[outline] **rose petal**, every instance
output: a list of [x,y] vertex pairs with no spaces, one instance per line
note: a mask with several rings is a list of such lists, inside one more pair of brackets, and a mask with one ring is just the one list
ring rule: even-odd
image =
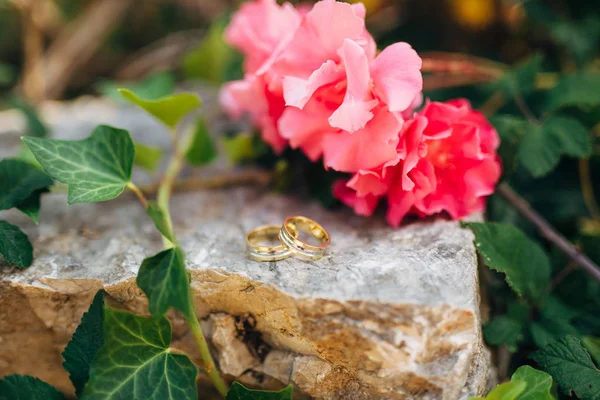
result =
[[423,83],[420,70],[422,65],[422,60],[409,44],[405,43],[395,43],[382,51],[371,64],[371,74],[376,95],[380,97],[388,106],[389,110],[393,112],[400,112],[406,110],[411,104],[417,95],[421,92]]
[[341,76],[341,72],[333,61],[330,60],[322,64],[320,68],[312,73],[308,79],[303,79],[290,76],[285,77],[283,81],[283,91],[286,105],[296,107],[302,109],[316,90],[323,86],[338,80]]

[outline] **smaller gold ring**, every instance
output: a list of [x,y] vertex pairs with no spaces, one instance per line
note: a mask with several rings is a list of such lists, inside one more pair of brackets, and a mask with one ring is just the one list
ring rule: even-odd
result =
[[260,245],[259,243],[272,239],[278,238],[278,234],[280,230],[281,226],[277,225],[264,225],[266,226],[261,226],[247,233],[246,238],[246,243],[249,257],[254,260],[263,262],[283,260],[289,257],[293,254],[289,249],[281,244],[270,246]]
[[[323,257],[325,250],[330,244],[331,239],[329,234],[321,225],[309,218],[301,216],[293,216],[286,218],[279,233],[279,238],[284,246],[288,247],[293,253],[310,259],[317,260]],[[306,232],[319,241],[320,245],[313,245],[304,242],[298,239],[298,231]]]

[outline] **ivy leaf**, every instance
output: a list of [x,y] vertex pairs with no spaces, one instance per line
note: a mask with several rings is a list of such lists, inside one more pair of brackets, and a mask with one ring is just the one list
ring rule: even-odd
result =
[[226,79],[226,73],[229,65],[233,60],[235,56],[235,52],[233,48],[226,43],[224,39],[224,32],[226,24],[221,22],[217,22],[212,24],[199,46],[184,57],[183,64],[183,70],[184,74],[187,79],[199,79],[211,82],[217,84],[223,83]]
[[208,131],[207,125],[204,119],[200,118],[196,123],[192,142],[186,155],[186,159],[191,165],[198,166],[204,165],[209,163],[215,159],[217,155],[217,150]]
[[600,400],[600,371],[596,368],[589,355],[578,339],[572,336],[568,336],[558,341],[550,344],[544,348],[534,353],[531,357],[542,366],[545,371],[549,373],[558,384],[563,392],[568,396],[574,393],[581,399],[592,400]]
[[504,383],[497,386],[489,392],[485,398],[479,397],[475,398],[471,398],[471,400],[515,400],[519,398],[518,396],[526,390],[527,384],[522,381],[512,381],[510,382]]
[[585,347],[595,361],[597,365],[600,365],[600,338],[587,336],[582,338],[582,342]]
[[149,300],[149,311],[155,317],[162,317],[170,307],[177,309],[186,315],[190,315],[192,311],[189,299],[189,278],[184,264],[182,252],[179,248],[175,247],[163,251],[151,257],[145,259],[142,263],[136,281],[138,285],[144,292]]
[[464,223],[463,226],[469,227],[475,234],[475,245],[478,251],[482,255],[487,266],[499,272],[504,273],[508,284],[519,296],[525,296],[533,300],[540,300],[546,293],[550,276],[550,263],[548,257],[538,243],[531,240],[517,228],[511,225],[496,223]]
[[134,142],[135,154],[134,163],[139,166],[147,170],[151,171],[155,171],[162,157],[163,152],[161,148],[155,147],[147,146],[138,142]]
[[524,338],[523,331],[523,327],[520,322],[506,316],[500,316],[495,318],[485,326],[483,331],[486,342],[492,345],[498,346],[506,344],[510,351],[514,352],[517,348],[517,344],[521,342]]
[[513,374],[510,382],[517,381],[525,382],[527,385],[525,391],[518,396],[518,400],[554,400],[554,396],[550,392],[553,382],[552,377],[546,373],[535,369],[526,365],[517,369]]
[[267,151],[266,145],[261,140],[256,140],[254,136],[249,134],[242,133],[231,137],[224,137],[222,143],[223,147],[230,161],[234,164],[241,163],[247,161],[251,161],[256,159]]
[[95,296],[92,303],[87,312],[83,314],[81,321],[71,339],[62,354],[64,361],[62,365],[69,374],[70,379],[74,386],[78,397],[80,397],[86,384],[90,377],[89,372],[92,361],[103,344],[103,332],[104,304],[103,297],[104,293],[101,289]]
[[27,205],[31,204],[31,195],[54,184],[52,179],[46,174],[30,164],[17,159],[5,159],[0,161],[0,210],[4,210],[19,206],[22,202],[27,202]]
[[33,248],[27,236],[17,227],[5,221],[0,220],[0,253],[8,263],[16,265],[18,268],[23,269],[30,266],[33,260]]
[[39,224],[39,213],[41,206],[41,195],[50,191],[45,188],[44,189],[38,190],[34,192],[27,198],[16,206],[18,210],[22,212],[31,218],[35,224]]
[[580,73],[562,78],[554,88],[548,92],[546,105],[547,111],[551,112],[566,107],[595,107],[600,105],[600,74]]
[[197,108],[201,105],[201,101],[197,95],[190,93],[184,93],[168,96],[153,100],[142,99],[128,89],[118,89],[123,98],[143,109],[168,127],[172,129],[176,127],[183,117],[193,110]]
[[527,60],[509,70],[498,80],[487,85],[491,90],[504,92],[503,93],[508,96],[513,97],[516,95],[526,95],[530,93],[535,89],[536,77],[537,74],[541,69],[543,58],[540,54],[536,54]]
[[15,375],[9,375],[0,380],[0,398],[5,398],[8,400],[64,400],[64,395],[55,388],[47,383],[42,381],[39,379],[31,376]]
[[293,390],[291,385],[280,391],[275,391],[253,390],[247,388],[238,382],[234,382],[227,393],[226,400],[292,400]]
[[153,221],[155,225],[161,234],[170,241],[174,244],[174,236],[167,223],[164,212],[159,206],[152,202],[148,202],[147,213]]
[[198,371],[187,356],[179,354],[173,354],[169,348],[171,341],[171,325],[165,317],[153,320],[110,308],[105,306],[103,328],[104,344],[97,353],[90,370],[90,379],[84,390],[81,400],[105,400],[128,399],[161,400],[197,400],[198,396],[195,380]]
[[29,137],[22,137],[24,141],[47,172],[58,181],[68,184],[68,204],[105,201],[113,199],[119,196],[130,181],[135,149],[128,131],[106,126],[98,126],[87,139],[76,141],[55,140]]
[[545,121],[542,126],[531,124],[529,132],[522,138],[518,150],[518,157],[520,161],[535,178],[546,175],[554,169],[560,160],[562,155],[567,155],[575,157],[587,157],[591,151],[591,145],[590,136],[586,128],[577,120],[572,118],[561,116],[554,116]]

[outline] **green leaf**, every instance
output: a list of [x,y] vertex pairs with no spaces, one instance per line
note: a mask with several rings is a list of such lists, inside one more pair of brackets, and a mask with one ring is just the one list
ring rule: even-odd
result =
[[42,171],[23,161],[15,159],[5,159],[0,161],[0,210],[4,210],[19,206],[23,202],[30,204],[30,198],[34,193],[53,185],[52,179]]
[[45,189],[38,190],[32,193],[28,198],[21,202],[17,205],[17,209],[25,214],[31,218],[35,224],[39,224],[39,213],[41,206],[41,195],[45,193],[49,192],[49,189]]
[[159,206],[152,202],[148,202],[147,213],[153,221],[155,225],[161,234],[166,238],[173,243],[175,243],[174,236],[167,223],[164,212]]
[[98,126],[87,139],[76,141],[70,141],[25,137],[23,139],[47,172],[58,181],[68,184],[68,204],[111,200],[119,196],[130,181],[135,149],[128,131],[106,126]]
[[159,72],[150,75],[139,81],[131,83],[116,82],[106,80],[99,83],[97,87],[101,94],[119,103],[124,103],[125,101],[119,92],[119,88],[125,88],[135,93],[139,96],[146,99],[157,99],[171,94],[175,88],[175,78],[173,74],[168,72]]
[[125,99],[143,109],[168,127],[172,129],[176,127],[183,117],[201,105],[201,101],[197,95],[190,93],[183,93],[160,98],[155,100],[142,99],[128,89],[119,89],[119,91]]
[[506,344],[511,352],[516,351],[518,343],[522,341],[524,337],[523,332],[523,327],[520,322],[505,316],[499,316],[494,319],[484,327],[483,333],[487,343],[497,346]]
[[64,398],[63,394],[53,387],[37,378],[31,376],[13,375],[9,375],[0,380],[0,398],[4,398],[8,400],[63,400]]
[[149,311],[155,317],[163,316],[170,307],[177,309],[186,315],[191,315],[192,311],[191,308],[189,292],[189,278],[184,263],[183,255],[180,249],[175,247],[163,251],[143,261],[138,274],[136,282],[149,299]]
[[211,82],[217,84],[223,83],[226,79],[226,73],[228,69],[228,65],[232,62],[235,56],[235,50],[225,42],[224,37],[225,23],[217,22],[212,24],[205,37],[197,48],[193,50],[184,57],[183,62],[183,70],[184,76],[188,79],[199,79]]
[[169,348],[171,341],[171,325],[165,317],[155,320],[105,307],[103,328],[104,344],[97,353],[90,370],[90,379],[84,390],[81,400],[105,400],[128,399],[161,400],[197,400],[198,396],[195,380],[198,371],[187,356],[179,354],[173,354]]
[[579,73],[574,75],[567,76],[561,79],[557,85],[547,95],[547,101],[546,105],[547,111],[551,112],[566,107],[596,107],[600,105],[600,74]]
[[578,339],[572,336],[568,336],[558,341],[550,344],[541,350],[534,353],[531,357],[542,366],[545,371],[549,373],[558,384],[563,392],[567,395],[574,393],[581,399],[592,400],[600,400],[600,371],[596,368],[591,359],[589,354],[581,344]]
[[531,240],[517,228],[510,225],[495,223],[466,223],[462,224],[472,229],[475,234],[475,245],[478,251],[482,256],[487,266],[497,271],[505,274],[506,281],[518,295],[527,297],[533,300],[539,300],[546,295],[550,274],[550,263],[548,257],[538,243]]
[[561,116],[554,116],[549,119],[541,126],[532,124],[529,131],[521,140],[518,150],[518,157],[520,161],[530,172],[536,178],[546,175],[554,169],[560,160],[562,155],[567,155],[575,157],[585,157],[589,155],[591,151],[591,146],[590,135],[586,128],[577,120],[572,118]]
[[74,386],[78,397],[82,394],[85,385],[88,381],[90,376],[89,373],[92,361],[104,343],[103,336],[104,302],[103,299],[104,293],[101,289],[95,296],[87,312],[83,314],[81,321],[71,339],[62,354],[64,360],[63,367],[69,374],[70,379]]
[[514,142],[517,138],[523,134],[523,129],[527,127],[529,123],[523,117],[519,117],[511,115],[496,115],[489,118],[490,122],[496,129],[502,141]]
[[209,132],[205,119],[201,118],[197,120],[194,128],[194,132],[192,142],[186,155],[186,159],[190,165],[199,166],[211,163],[217,156],[217,151]]
[[535,369],[529,366],[522,366],[514,372],[511,378],[511,381],[518,381],[525,382],[527,385],[525,391],[518,396],[518,400],[554,400],[554,396],[550,392],[553,382],[552,377],[546,373]]
[[16,265],[18,268],[22,269],[30,266],[33,260],[33,248],[27,236],[17,227],[5,221],[0,220],[0,253],[8,263]]
[[147,146],[138,142],[134,142],[135,154],[134,163],[139,166],[147,170],[151,171],[155,171],[162,157],[163,152],[161,148],[155,147]]
[[247,388],[238,382],[234,382],[227,393],[226,400],[292,400],[293,390],[291,385],[280,391],[275,391],[253,390]]
[[535,88],[536,76],[541,69],[543,58],[540,54],[536,54],[527,60],[514,67],[509,70],[498,80],[487,85],[488,88],[495,91],[500,91],[508,96],[512,97],[516,95],[526,95],[532,92]]
[[582,342],[585,347],[595,361],[597,365],[600,365],[600,338],[587,336],[582,338]]
[[243,133],[230,137],[225,137],[222,142],[224,150],[227,155],[229,160],[234,164],[237,164],[246,161],[252,161],[265,152],[266,148],[267,147],[263,146],[264,142],[260,141],[257,143],[253,135]]
[[554,342],[568,335],[575,335],[578,333],[575,327],[572,326],[568,321],[561,319],[543,319],[539,321],[532,322],[529,328],[533,341],[538,347],[542,348],[553,342]]
[[489,392],[485,398],[478,397],[476,398],[471,398],[471,400],[515,400],[519,398],[519,395],[525,391],[527,384],[522,381],[512,381],[501,384],[497,386]]

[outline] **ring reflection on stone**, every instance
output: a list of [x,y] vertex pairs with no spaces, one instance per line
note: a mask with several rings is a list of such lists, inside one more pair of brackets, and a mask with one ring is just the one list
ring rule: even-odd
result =
[[[330,244],[330,235],[320,224],[306,217],[300,216],[292,216],[286,218],[279,233],[279,238],[284,246],[288,247],[293,253],[310,259],[317,260],[323,257],[325,250]],[[304,232],[315,238],[319,244],[314,245],[304,242],[298,239],[298,232]]]
[[[277,225],[266,225],[257,228],[249,232],[246,236],[246,243],[249,257],[254,260],[267,262],[268,261],[276,261],[285,259],[289,257],[293,254],[289,249],[281,244],[275,245],[262,245],[266,242],[273,241],[278,241],[278,236],[281,226]],[[297,236],[296,231],[291,234]]]

